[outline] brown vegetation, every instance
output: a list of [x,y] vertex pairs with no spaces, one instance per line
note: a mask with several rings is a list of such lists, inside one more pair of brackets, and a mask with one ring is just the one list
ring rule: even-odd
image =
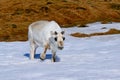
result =
[[79,32],[70,34],[71,36],[78,37],[87,37],[96,36],[107,35],[116,34],[120,34],[120,30],[118,30],[113,28],[108,31],[107,32],[95,33],[88,34],[80,33]]
[[14,41],[18,40],[22,41],[23,40],[27,40],[27,32],[28,25],[35,21],[42,20],[54,20],[58,22],[62,27],[79,26],[85,26],[86,23],[97,22],[95,21],[100,21],[103,23],[111,22],[113,21],[120,22],[120,0],[0,0],[0,41]]

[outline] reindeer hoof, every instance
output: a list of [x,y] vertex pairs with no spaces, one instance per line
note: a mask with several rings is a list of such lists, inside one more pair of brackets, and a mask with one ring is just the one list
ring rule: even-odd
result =
[[56,58],[54,58],[53,57],[52,62],[56,62]]
[[40,57],[40,58],[43,62],[44,59]]
[[40,56],[40,59],[43,60],[47,57],[46,56],[43,52]]

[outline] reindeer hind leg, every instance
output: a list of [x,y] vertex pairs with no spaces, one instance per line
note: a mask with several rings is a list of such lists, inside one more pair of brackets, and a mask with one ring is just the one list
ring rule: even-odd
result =
[[33,60],[34,58],[35,53],[36,49],[36,46],[34,42],[32,40],[30,43],[30,59]]

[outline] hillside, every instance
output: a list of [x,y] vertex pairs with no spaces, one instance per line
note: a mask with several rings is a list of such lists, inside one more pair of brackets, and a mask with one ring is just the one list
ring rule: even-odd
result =
[[27,40],[27,32],[28,25],[35,21],[42,20],[54,20],[58,22],[62,27],[80,26],[85,26],[85,24],[93,22],[99,21],[103,23],[112,22],[112,21],[116,22],[120,22],[120,0],[33,0],[0,0],[0,37],[0,41],[22,41]]

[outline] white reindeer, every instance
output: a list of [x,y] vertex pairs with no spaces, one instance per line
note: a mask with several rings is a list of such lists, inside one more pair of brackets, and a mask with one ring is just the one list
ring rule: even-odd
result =
[[33,23],[29,26],[28,37],[28,38],[30,42],[30,59],[34,60],[32,59],[34,59],[34,55],[37,48],[38,47],[40,46],[44,48],[44,50],[40,55],[40,59],[43,60],[46,58],[46,53],[47,49],[51,49],[52,53],[52,61],[55,62],[56,60],[56,52],[59,48],[61,51],[64,47],[64,42],[63,42],[65,39],[64,35],[64,31],[62,31],[62,30],[58,24],[54,21],[38,21]]

